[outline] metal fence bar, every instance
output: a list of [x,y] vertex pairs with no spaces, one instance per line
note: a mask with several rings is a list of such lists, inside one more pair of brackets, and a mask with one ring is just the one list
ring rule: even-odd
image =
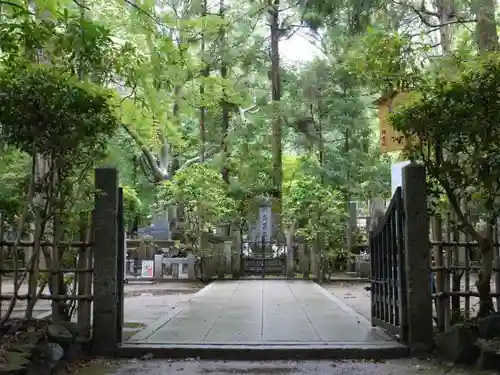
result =
[[398,320],[396,324],[400,329],[400,337],[401,341],[406,343],[409,340],[407,326],[408,328],[408,321],[407,310],[408,306],[407,299],[407,287],[406,266],[404,236],[405,224],[406,226],[405,213],[403,207],[402,193],[399,191],[399,198],[396,203],[396,235],[397,247],[396,258],[397,280],[397,299],[398,303],[396,304]]
[[[500,291],[500,246],[494,246],[494,260],[495,258],[494,264],[495,274],[494,279],[495,287],[495,291],[498,292]],[[497,220],[495,227],[495,231],[493,239],[496,243],[498,243],[500,238],[500,234],[499,225],[500,223],[498,219]],[[500,310],[500,298],[496,298],[496,309],[498,313]]]
[[[5,233],[5,222],[4,215],[0,213],[0,240],[4,239]],[[0,244],[0,269],[3,269],[4,265],[4,252],[6,251],[6,247],[4,245]],[[2,294],[2,280],[3,274],[4,273],[0,272],[0,297]],[[3,304],[1,300],[0,301],[0,318],[2,317],[3,311]]]
[[257,276],[264,277],[268,275],[271,276],[285,276],[286,272],[286,268],[287,246],[279,241],[271,241],[263,237],[260,241],[241,241],[241,274],[248,276]]
[[401,189],[399,188],[395,193],[384,216],[369,237],[371,273],[371,296],[372,306],[371,310],[372,324],[382,328],[392,334],[399,336],[402,342],[407,339],[405,329],[405,273],[403,239],[403,215]]

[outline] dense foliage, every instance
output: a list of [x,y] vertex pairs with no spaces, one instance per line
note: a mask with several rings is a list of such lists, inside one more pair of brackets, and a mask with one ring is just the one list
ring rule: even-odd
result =
[[[0,122],[4,141],[31,155],[37,153],[64,161],[68,164],[76,165],[77,160],[99,157],[100,156],[91,154],[105,149],[108,137],[112,137],[118,126],[110,100],[112,93],[97,86],[81,83],[77,79],[57,72],[54,68],[35,66],[36,67],[17,68],[3,72],[0,78]],[[60,164],[59,169],[66,167]]]
[[[71,197],[66,222],[75,223],[91,204],[92,168],[102,163],[118,166],[121,183],[124,189],[127,229],[130,233],[153,222],[155,216],[175,211],[188,225],[176,227],[200,246],[200,233],[228,224],[245,234],[257,216],[258,203],[265,197],[273,197],[278,231],[292,226],[301,237],[321,243],[322,249],[333,253],[345,247],[347,202],[390,196],[390,163],[403,155],[380,155],[374,101],[382,94],[405,90],[420,91],[423,95],[392,119],[400,130],[421,140],[416,157],[425,162],[440,191],[458,211],[460,199],[475,198],[485,218],[497,217],[496,118],[497,59],[482,60],[487,52],[496,49],[495,11],[486,4],[469,4],[439,0],[430,8],[415,8],[411,2],[349,1],[234,1],[209,4],[205,1],[163,0],[159,2],[99,1],[32,1],[29,6],[18,0],[1,3],[0,48],[0,143],[0,206],[12,225],[23,213],[23,192],[30,192],[31,158],[43,156],[49,164],[58,158],[69,168],[82,161],[67,180],[65,194]],[[316,56],[304,56],[301,62],[287,59],[285,45],[299,35],[305,36],[315,46]]]
[[500,113],[498,85],[500,81],[500,66],[498,57],[494,56],[485,60],[481,59],[470,62],[456,77],[445,80],[439,77],[419,86],[413,102],[392,116],[392,121],[395,127],[416,140],[410,147],[415,156],[424,161],[430,176],[437,180],[447,194],[453,205],[459,207],[462,200],[473,201],[476,206],[481,207],[480,212],[485,215],[488,222],[498,215],[499,209],[500,177],[497,172],[500,165],[499,148],[500,133],[495,123]]
[[[497,223],[500,210],[500,166],[499,151],[500,133],[496,124],[500,111],[499,88],[500,78],[500,65],[497,55],[475,58],[461,66],[455,77],[450,77],[446,80],[439,76],[419,85],[413,100],[403,109],[392,116],[393,125],[413,141],[408,147],[411,154],[425,164],[431,181],[436,182],[435,186],[443,192],[456,215],[462,231],[479,243],[483,260],[483,268],[480,275],[481,279],[478,288],[483,297],[480,308],[480,315],[487,315],[494,309],[489,295],[491,289],[489,285],[494,257],[493,250],[493,228]],[[472,208],[486,225],[486,229],[477,227],[467,216],[467,210]]]
[[[41,148],[52,137],[66,136],[61,144],[50,142],[59,151],[82,151],[78,144],[82,136],[90,136],[98,128],[105,129],[99,139],[86,138],[94,145],[107,146],[105,162],[118,166],[124,192],[128,231],[149,224],[159,209],[174,204],[191,213],[201,209],[204,228],[231,222],[246,226],[255,219],[257,204],[261,196],[276,196],[276,183],[284,185],[283,221],[299,225],[308,222],[302,211],[304,206],[297,189],[288,189],[301,181],[315,181],[319,190],[335,196],[334,206],[319,198],[316,207],[325,225],[331,218],[343,228],[346,200],[365,200],[375,195],[388,196],[390,158],[382,158],[378,152],[375,132],[376,118],[371,106],[372,99],[347,70],[332,61],[346,39],[332,40],[325,34],[323,46],[327,58],[311,58],[305,64],[283,59],[279,71],[279,96],[270,97],[270,66],[266,3],[222,2],[209,6],[201,1],[187,7],[181,2],[164,2],[165,7],[156,8],[149,4],[134,6],[127,3],[90,1],[80,4],[69,2],[35,2],[29,10],[24,3],[15,1],[3,6],[4,31],[0,40],[1,58],[5,68],[3,90],[16,91],[16,95],[3,96],[2,126],[4,137],[16,136],[18,140],[9,143],[28,153]],[[317,9],[311,8],[304,13],[298,4],[282,2],[279,14],[286,37],[298,31],[295,22],[303,14],[312,33],[320,31],[313,24],[334,32]],[[283,159],[300,157],[300,178],[286,173],[282,182],[276,180],[278,137],[283,150]],[[3,207],[16,211],[21,206],[12,194],[1,194]],[[29,66],[26,76],[14,78],[12,67]],[[23,112],[23,104],[35,101],[38,113]],[[112,135],[114,114],[119,117],[122,129]],[[115,91],[120,100],[112,102],[103,89]],[[13,125],[15,113],[26,122],[21,128]],[[17,169],[16,184],[24,184],[22,169]],[[343,243],[342,229],[335,232],[336,242]],[[4,150],[5,159],[18,150],[11,147]],[[102,158],[95,156],[86,159],[97,163]],[[2,181],[8,178],[11,187],[12,174],[6,173]],[[26,58],[36,62],[19,64]],[[68,153],[65,160],[74,160]]]

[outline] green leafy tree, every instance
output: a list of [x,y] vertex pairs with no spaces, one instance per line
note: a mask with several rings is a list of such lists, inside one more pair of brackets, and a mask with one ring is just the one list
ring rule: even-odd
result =
[[[113,135],[119,125],[112,104],[113,95],[110,91],[75,78],[50,67],[38,64],[32,65],[20,59],[17,67],[4,70],[0,76],[0,119],[2,136],[7,144],[20,150],[31,159],[28,191],[22,208],[18,214],[17,237],[13,249],[14,259],[17,259],[19,243],[24,232],[26,221],[30,213],[35,217],[34,232],[35,244],[32,257],[28,260],[29,267],[35,270],[29,274],[29,288],[30,300],[26,313],[30,319],[36,299],[36,289],[39,278],[38,270],[41,250],[51,268],[53,262],[60,267],[64,249],[58,245],[69,232],[75,203],[89,192],[86,182],[95,163],[105,156],[106,140]],[[53,294],[65,295],[67,291],[62,273],[57,278],[50,274],[49,287]],[[70,311],[62,300],[53,312],[55,319],[70,319]],[[19,279],[18,262],[14,262],[14,280],[18,289],[26,274]],[[51,253],[41,242],[46,237],[51,238],[53,244]],[[9,317],[15,303],[13,299],[0,325]]]
[[157,209],[163,209],[172,204],[176,204],[182,207],[188,227],[186,233],[193,243],[198,242],[199,247],[202,232],[207,232],[216,225],[225,224],[230,221],[235,212],[236,207],[235,202],[228,194],[227,186],[222,177],[220,172],[204,164],[195,164],[178,173],[172,181],[167,181],[163,182],[159,191],[156,203]]
[[[420,86],[415,101],[393,115],[392,120],[396,129],[417,140],[409,147],[413,156],[424,163],[431,178],[439,184],[457,216],[461,229],[478,243],[482,256],[482,266],[477,285],[480,296],[479,316],[485,316],[493,311],[493,304],[490,295],[490,282],[494,257],[493,244],[493,229],[500,213],[500,161],[499,156],[500,133],[495,121],[500,115],[500,100],[497,87],[500,81],[500,60],[493,54],[490,58],[480,58],[463,65],[457,75],[452,79],[445,80],[438,78]],[[463,203],[472,204],[481,215],[486,223],[486,228],[477,228],[463,209]]]

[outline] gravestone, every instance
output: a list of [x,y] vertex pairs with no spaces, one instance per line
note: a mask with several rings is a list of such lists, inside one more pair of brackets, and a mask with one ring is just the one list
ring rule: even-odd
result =
[[169,228],[170,224],[169,223],[169,213],[167,209],[158,213],[153,217],[150,234],[155,240],[171,240],[171,234]]
[[248,241],[251,242],[259,242],[262,240],[260,239],[259,238],[259,224],[258,219],[257,221],[251,222],[249,226],[248,237]]
[[384,217],[386,209],[384,201],[380,198],[375,198],[370,201],[370,213],[369,211],[370,219],[370,224],[368,228],[367,228],[369,232],[373,231],[377,226],[380,220]]
[[[354,249],[355,242],[355,236],[357,229],[357,206],[356,202],[349,202],[348,207],[348,220],[346,230],[347,248],[349,253],[353,253]],[[348,271],[352,272],[355,271],[356,265],[355,267],[355,262],[349,261],[348,266]],[[322,249],[317,249],[320,250]]]
[[272,227],[273,223],[272,216],[272,204],[267,200],[260,205],[259,211],[259,234],[260,240],[266,242],[271,240],[272,236]]
[[234,276],[240,276],[241,272],[240,264],[241,258],[241,249],[240,245],[241,241],[241,233],[236,227],[232,228],[231,227],[232,247],[231,271]]

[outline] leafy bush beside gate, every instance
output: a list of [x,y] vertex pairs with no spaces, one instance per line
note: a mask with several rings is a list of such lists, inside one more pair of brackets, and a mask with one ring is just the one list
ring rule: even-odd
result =
[[[57,301],[52,312],[54,321],[70,319],[77,299],[68,295],[70,287],[77,288],[77,279],[83,282],[81,277],[64,277],[65,273],[75,273],[77,254],[88,263],[81,263],[79,269],[91,267],[91,263],[85,254],[90,240],[90,211],[92,207],[88,198],[93,194],[92,173],[95,164],[105,156],[107,139],[113,135],[119,125],[112,106],[113,93],[87,82],[81,81],[53,67],[34,65],[20,59],[16,65],[5,68],[0,75],[0,120],[3,139],[9,146],[14,147],[30,161],[30,174],[22,187],[26,195],[15,224],[2,218],[2,233],[0,241],[5,241],[5,225],[10,224],[15,240],[3,243],[9,247],[16,258],[22,246],[30,255],[26,262],[26,268],[21,270],[15,261],[12,271],[17,295],[23,279],[27,278],[29,287],[26,317],[31,319],[36,299],[51,299]],[[17,299],[13,298],[6,313],[2,318],[0,325],[4,324],[12,311]],[[31,245],[21,244],[22,238],[31,236]],[[60,271],[70,263],[74,271]],[[42,294],[47,284],[51,295]]]
[[[409,139],[416,139],[407,147],[411,157],[421,161],[425,164],[432,190],[445,197],[454,213],[453,217],[460,231],[477,243],[482,259],[477,283],[480,305],[478,313],[479,317],[487,316],[494,311],[490,283],[495,255],[493,244],[496,240],[493,228],[497,222],[500,211],[500,129],[497,125],[500,113],[500,59],[497,54],[475,58],[466,62],[458,60],[453,61],[454,71],[447,71],[440,75],[424,80],[415,90],[418,94],[413,102],[392,116],[392,121],[396,129],[403,132]],[[485,224],[483,229],[476,228],[473,218],[466,213],[471,208],[478,213]],[[434,214],[439,217],[443,214],[437,210]]]

